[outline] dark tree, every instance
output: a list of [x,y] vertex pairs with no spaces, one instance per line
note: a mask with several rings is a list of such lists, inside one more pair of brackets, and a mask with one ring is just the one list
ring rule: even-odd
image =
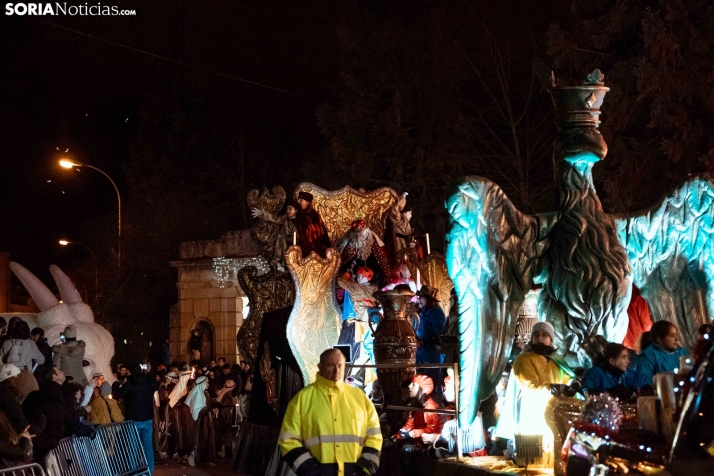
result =
[[714,170],[714,137],[710,132],[714,126],[714,90],[710,87],[713,76],[711,64],[714,47],[714,11],[710,3],[703,0],[617,1],[573,0],[570,25],[552,24],[549,33],[549,54],[557,76],[566,82],[580,80],[594,68],[600,68],[606,75],[606,83],[612,90],[605,99],[602,131],[611,149],[603,164],[595,168],[595,179],[604,193],[604,202],[611,212],[633,211],[652,203],[668,189],[681,183],[693,173]]

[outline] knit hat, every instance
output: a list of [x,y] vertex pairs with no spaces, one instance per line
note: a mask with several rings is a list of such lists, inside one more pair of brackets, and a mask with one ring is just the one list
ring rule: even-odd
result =
[[100,387],[99,392],[100,396],[104,397],[107,396],[111,395],[112,391],[112,387],[109,383],[105,381]]
[[553,341],[555,341],[555,336],[554,329],[553,325],[548,322],[542,321],[534,324],[532,328],[531,333],[532,334],[536,332],[544,332],[548,333]]
[[71,338],[76,339],[76,329],[74,324],[70,324],[65,328],[64,332],[65,338]]
[[20,374],[20,369],[16,365],[12,364],[0,364],[0,382],[4,381],[8,379],[16,376]]
[[359,227],[366,227],[366,221],[362,219],[357,219],[359,220],[355,220],[351,223],[351,227],[352,229],[356,229]]
[[313,196],[311,193],[302,191],[300,193],[299,191],[297,198],[298,200],[302,199],[310,203],[313,201]]
[[426,375],[422,374],[417,374],[412,378],[412,382],[416,382],[422,389],[423,393],[427,394],[431,394],[434,389],[434,384],[432,378]]

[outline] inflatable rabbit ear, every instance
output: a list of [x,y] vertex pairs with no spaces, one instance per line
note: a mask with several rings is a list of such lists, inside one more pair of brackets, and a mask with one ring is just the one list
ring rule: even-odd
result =
[[68,276],[57,266],[53,264],[50,267],[50,271],[57,285],[62,302],[69,304],[76,304],[83,303],[83,300]]
[[10,267],[26,289],[35,303],[41,311],[46,311],[60,304],[54,295],[36,276],[20,264],[15,262],[11,262]]

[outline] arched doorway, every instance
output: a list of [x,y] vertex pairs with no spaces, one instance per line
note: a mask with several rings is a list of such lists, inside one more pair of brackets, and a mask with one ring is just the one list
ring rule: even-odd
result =
[[214,350],[214,332],[213,327],[210,322],[204,320],[200,320],[192,327],[190,335],[192,335],[194,330],[199,330],[199,331],[203,337],[201,351],[201,361],[207,362],[210,360],[215,359]]

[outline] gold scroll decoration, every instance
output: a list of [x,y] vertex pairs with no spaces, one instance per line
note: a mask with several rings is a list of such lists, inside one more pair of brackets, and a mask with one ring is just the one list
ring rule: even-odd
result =
[[[453,283],[449,275],[444,257],[438,253],[432,253],[419,263],[422,284],[425,284],[433,288],[439,289],[440,295],[440,306],[447,317],[450,311],[450,296],[451,292],[454,287]],[[416,277],[412,275],[413,280]]]
[[312,251],[306,259],[301,257],[302,253],[300,247],[292,246],[286,251],[285,260],[295,283],[296,294],[294,305],[287,324],[287,337],[294,356],[301,370],[304,384],[307,385],[315,380],[320,354],[337,343],[341,327],[340,311],[335,300],[335,284],[340,262],[339,252],[332,248],[327,249],[325,260]]
[[263,353],[260,364],[260,374],[262,379],[265,384],[266,392],[266,398],[269,404],[275,413],[278,414],[278,405],[277,388],[276,373],[272,366],[272,358],[269,344],[267,340],[264,343]]
[[406,265],[409,270],[412,279],[416,282],[418,273],[422,284],[439,290],[440,298],[440,306],[447,317],[450,311],[450,295],[454,285],[449,275],[444,256],[438,253],[433,253],[429,255],[423,260],[419,260],[414,249],[405,248],[398,251],[395,261],[402,264]]
[[286,272],[276,274],[274,269],[265,274],[259,276],[255,267],[249,266],[240,269],[236,274],[241,288],[247,296],[249,301],[249,312],[237,334],[237,342],[241,354],[255,369],[260,334],[264,313],[270,311],[291,306],[295,296],[293,283],[290,274]]
[[348,185],[337,191],[327,191],[308,182],[303,182],[296,187],[296,194],[301,191],[308,192],[313,195],[313,207],[321,216],[328,231],[329,238],[333,244],[349,230],[354,220],[364,219],[368,227],[379,236],[383,238],[385,231],[385,225],[387,213],[396,200],[394,191],[388,187],[384,187],[368,192],[353,189]]
[[[286,191],[280,186],[274,186],[271,193],[264,187],[261,193],[258,189],[251,189],[247,195],[247,203],[250,209],[257,208],[274,215],[278,215],[282,208],[286,200]],[[252,228],[251,233],[254,239],[260,244],[261,250],[261,255],[269,262],[273,261],[276,240],[280,229],[280,225],[264,220],[258,219]]]

